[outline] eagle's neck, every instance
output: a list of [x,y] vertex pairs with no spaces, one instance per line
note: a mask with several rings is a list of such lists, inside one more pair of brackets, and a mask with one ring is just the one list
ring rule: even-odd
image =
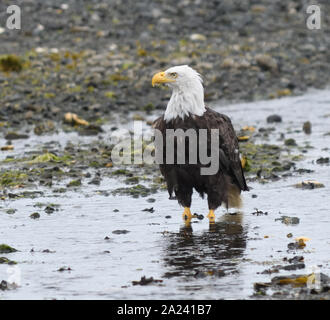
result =
[[183,119],[192,115],[196,115],[201,116],[206,111],[204,101],[204,90],[202,85],[199,81],[193,88],[191,86],[183,88],[173,88],[172,95],[168,103],[165,113],[164,118],[167,122],[174,119],[178,117]]

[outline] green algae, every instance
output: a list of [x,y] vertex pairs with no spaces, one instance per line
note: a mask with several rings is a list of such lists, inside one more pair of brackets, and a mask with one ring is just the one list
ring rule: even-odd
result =
[[26,182],[28,178],[28,175],[17,170],[5,170],[7,171],[0,172],[0,186],[3,187],[11,187],[16,186],[22,184]]
[[118,188],[113,191],[112,192],[113,195],[126,195],[134,197],[132,198],[146,197],[157,192],[158,190],[158,188],[154,187],[149,188],[144,186],[140,184],[125,188]]
[[71,157],[67,155],[60,157],[48,152],[41,155],[37,156],[32,160],[31,160],[28,162],[32,164],[36,163],[53,162],[59,163],[60,162],[68,163],[71,159]]
[[74,180],[70,181],[67,185],[67,187],[77,187],[81,186],[81,180]]
[[114,175],[129,175],[132,173],[128,170],[124,169],[118,169],[114,171],[113,174]]
[[298,155],[287,155],[282,153],[283,150],[280,146],[268,144],[255,144],[251,142],[248,143],[240,144],[240,148],[242,155],[246,160],[246,162],[244,170],[247,176],[253,175],[257,175],[257,179],[261,182],[266,182],[266,179],[273,178],[275,173],[283,173],[290,170],[294,165],[293,161],[298,161],[302,159],[302,156]]
[[6,244],[0,244],[0,254],[7,253],[12,253],[17,251],[18,250]]
[[8,258],[4,257],[0,257],[0,264],[3,264],[14,265],[18,263],[15,261],[9,260]]

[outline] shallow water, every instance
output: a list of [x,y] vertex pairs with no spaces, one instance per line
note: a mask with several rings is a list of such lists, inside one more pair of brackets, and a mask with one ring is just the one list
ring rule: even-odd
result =
[[[18,262],[17,267],[0,266],[0,280],[7,280],[13,270],[21,284],[16,290],[0,291],[0,299],[224,299],[250,298],[253,293],[253,283],[270,280],[274,275],[260,274],[263,270],[282,263],[284,257],[291,258],[295,255],[304,255],[306,268],[298,271],[280,271],[277,275],[310,273],[315,265],[323,273],[330,275],[329,235],[330,217],[330,181],[329,166],[316,164],[315,160],[329,155],[329,151],[321,150],[330,146],[330,136],[323,135],[330,130],[330,107],[330,91],[315,91],[303,96],[263,102],[240,104],[215,108],[231,117],[235,126],[277,127],[268,143],[283,144],[278,138],[283,131],[287,138],[294,138],[300,146],[308,142],[315,149],[308,149],[304,159],[297,164],[298,168],[313,169],[314,173],[293,176],[266,184],[250,183],[251,191],[243,194],[244,206],[240,214],[230,215],[220,208],[217,212],[217,223],[210,228],[207,219],[194,221],[189,228],[184,226],[181,216],[182,210],[175,201],[170,201],[166,192],[161,191],[151,197],[157,201],[149,203],[146,198],[135,199],[122,196],[104,196],[99,190],[109,191],[121,185],[116,180],[104,178],[99,186],[84,185],[79,192],[68,191],[58,199],[51,194],[35,199],[2,200],[2,208],[17,208],[17,212],[11,216],[1,211],[0,230],[0,243],[6,243],[16,248],[18,252],[1,255]],[[50,215],[42,214],[39,220],[30,219],[29,215],[37,210],[32,206],[37,202],[49,202],[60,205],[59,210]],[[293,237],[304,236],[310,238],[305,249],[287,253],[287,243],[294,241],[286,237],[291,232]],[[325,188],[306,190],[296,189],[293,185],[307,179],[315,179],[324,184]],[[56,139],[63,145],[69,140],[79,139],[83,143],[91,142],[93,138],[61,133]],[[193,200],[192,212],[207,214],[207,202],[195,196]],[[132,286],[132,281],[139,280],[143,276],[164,280],[163,282],[144,286]],[[282,215],[301,218],[299,225],[287,225],[274,220]],[[27,141],[18,142],[14,152],[22,151],[27,143],[36,148],[39,137],[32,137]],[[274,113],[280,114],[284,122],[274,125],[266,124],[266,117]],[[312,135],[306,135],[301,130],[303,122],[308,120],[312,122]],[[252,215],[256,208],[268,213],[268,215]],[[71,271],[56,271],[63,266],[71,267]],[[114,230],[127,230],[129,233],[115,234]],[[151,207],[155,208],[153,213],[141,211]],[[54,136],[41,138],[54,140]],[[47,248],[51,252],[43,252]]]

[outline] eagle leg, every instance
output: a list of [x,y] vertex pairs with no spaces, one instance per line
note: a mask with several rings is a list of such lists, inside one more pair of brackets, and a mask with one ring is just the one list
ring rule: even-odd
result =
[[183,220],[187,221],[185,222],[190,222],[191,218],[192,220],[193,215],[192,215],[189,207],[184,207],[184,211],[182,217],[183,215]]
[[210,225],[211,223],[215,223],[215,215],[214,210],[210,209],[208,214],[207,217],[209,220]]

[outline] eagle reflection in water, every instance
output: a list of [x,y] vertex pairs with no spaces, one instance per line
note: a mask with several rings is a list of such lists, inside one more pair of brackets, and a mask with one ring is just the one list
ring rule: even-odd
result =
[[185,276],[189,277],[192,276],[196,278],[210,276],[223,276],[237,272],[237,266],[246,248],[247,229],[246,231],[242,224],[242,214],[238,213],[234,215],[230,214],[223,215],[216,223],[210,225],[208,230],[201,233],[194,234],[191,225],[186,225],[180,229],[179,233],[170,233],[166,235],[167,239],[164,261],[168,270],[164,275],[165,278],[179,277]]

